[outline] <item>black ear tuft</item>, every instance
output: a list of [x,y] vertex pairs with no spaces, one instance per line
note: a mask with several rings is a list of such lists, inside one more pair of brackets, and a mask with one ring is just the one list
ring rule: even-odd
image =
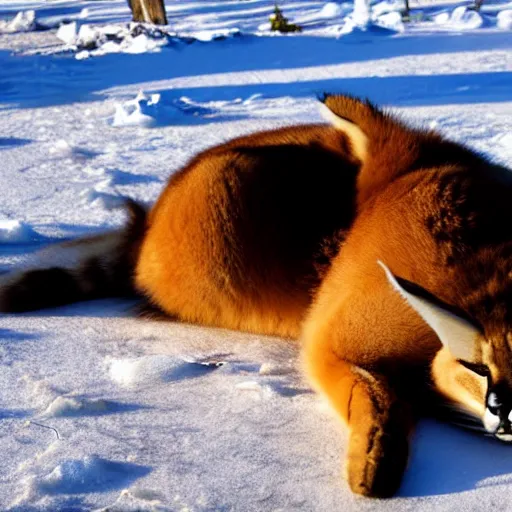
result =
[[490,378],[491,374],[488,366],[484,364],[478,363],[469,362],[462,359],[456,360],[463,366],[469,370],[473,372],[482,377]]
[[323,93],[318,93],[316,96],[319,101],[325,104],[325,103],[330,95],[331,97],[331,94],[326,92],[321,92]]

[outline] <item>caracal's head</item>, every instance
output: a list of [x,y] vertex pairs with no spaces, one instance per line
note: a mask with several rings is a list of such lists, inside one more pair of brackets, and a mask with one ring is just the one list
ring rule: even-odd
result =
[[[471,307],[462,309],[445,303],[418,285],[393,275],[383,263],[378,262],[384,269],[391,284],[435,332],[442,343],[442,348],[437,354],[432,364],[432,378],[437,389],[466,412],[480,419],[486,432],[505,442],[512,442],[512,323],[507,305],[508,285],[503,279],[498,283],[495,276],[482,285],[478,291],[472,290]],[[509,288],[512,292],[512,281]]]

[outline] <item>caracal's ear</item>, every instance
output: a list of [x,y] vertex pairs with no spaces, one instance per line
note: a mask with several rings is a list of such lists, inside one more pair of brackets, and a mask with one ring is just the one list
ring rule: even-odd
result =
[[453,311],[453,309],[419,286],[395,276],[382,261],[377,262],[383,268],[389,281],[393,287],[405,300],[424,320],[435,332],[444,346],[448,348],[451,353],[455,358],[470,362],[474,360],[474,352],[476,340],[481,334],[479,329],[469,321]]
[[333,125],[338,130],[342,132],[346,135],[350,142],[353,154],[363,163],[366,161],[368,154],[368,137],[358,124],[350,119],[336,114],[329,108],[326,102],[320,102],[320,112],[324,119]]

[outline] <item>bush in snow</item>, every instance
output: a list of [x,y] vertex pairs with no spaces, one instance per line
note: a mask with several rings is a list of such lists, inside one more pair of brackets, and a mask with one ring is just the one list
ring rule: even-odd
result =
[[283,14],[276,3],[274,10],[274,13],[270,17],[271,31],[277,31],[283,33],[295,32],[299,32],[303,29],[298,25],[289,23],[287,18]]

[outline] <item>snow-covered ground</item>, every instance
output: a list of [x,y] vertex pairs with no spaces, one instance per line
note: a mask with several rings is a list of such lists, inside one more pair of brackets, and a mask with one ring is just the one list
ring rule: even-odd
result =
[[[468,143],[512,167],[512,4],[486,5],[480,16],[453,3],[414,2],[411,25],[400,26],[396,4],[377,4],[372,10],[372,22],[359,29],[350,3],[298,0],[279,3],[290,21],[304,26],[303,33],[285,36],[270,34],[266,26],[274,4],[268,0],[167,0],[169,25],[160,36],[128,26],[129,12],[125,0],[0,0],[0,161],[2,192],[0,203],[0,272],[33,261],[35,251],[52,241],[104,230],[123,222],[122,214],[114,208],[124,195],[149,203],[155,200],[168,176],[199,150],[240,134],[285,124],[320,121],[315,95],[325,91],[354,93],[393,108],[411,122],[435,127],[454,139]],[[415,435],[410,465],[398,498],[381,502],[352,497],[341,475],[346,437],[338,421],[302,379],[297,364],[298,344],[274,339],[172,323],[136,319],[132,303],[111,300],[82,304],[32,314],[0,316],[0,510],[33,511],[191,511],[512,510],[512,448],[430,420],[421,423]]]

